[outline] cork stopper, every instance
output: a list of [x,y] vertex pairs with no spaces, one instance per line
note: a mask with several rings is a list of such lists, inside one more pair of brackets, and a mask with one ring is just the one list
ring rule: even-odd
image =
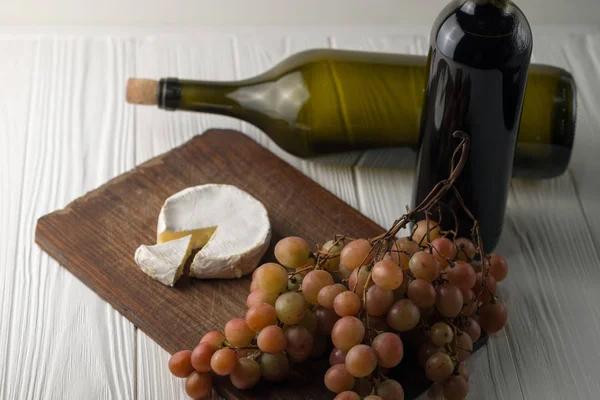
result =
[[132,78],[128,80],[126,94],[126,100],[128,103],[144,105],[157,105],[157,99],[158,81],[149,79],[142,79]]

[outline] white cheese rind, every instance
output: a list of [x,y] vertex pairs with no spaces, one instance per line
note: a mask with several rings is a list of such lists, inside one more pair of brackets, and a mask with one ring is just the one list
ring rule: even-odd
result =
[[173,286],[183,273],[184,266],[191,253],[191,235],[186,236],[166,243],[149,246],[147,245],[142,245],[135,251],[135,261],[142,271],[154,279],[168,286]]
[[160,214],[157,229],[158,240],[169,240],[183,234],[193,233],[192,247],[201,249],[195,256],[190,268],[190,275],[195,278],[210,279],[222,279],[239,278],[253,271],[268,248],[271,237],[271,229],[267,211],[262,203],[247,193],[232,185],[214,184],[207,184],[186,189],[172,196],[166,201]]

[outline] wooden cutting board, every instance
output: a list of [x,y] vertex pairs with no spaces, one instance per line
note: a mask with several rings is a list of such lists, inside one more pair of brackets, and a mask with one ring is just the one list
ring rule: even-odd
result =
[[[237,280],[197,280],[184,277],[171,289],[143,274],[134,262],[133,255],[139,244],[155,244],[157,216],[166,198],[187,187],[209,183],[232,184],[249,193],[262,202],[268,210],[273,230],[273,239],[264,261],[271,261],[273,246],[280,238],[291,235],[305,237],[311,244],[322,243],[340,232],[352,237],[370,237],[383,233],[383,229],[310,179],[241,133],[233,131],[211,130],[168,152],[147,162],[74,201],[65,208],[40,218],[37,225],[36,242],[48,253],[123,315],[170,353],[195,347],[206,331],[223,328],[229,319],[246,315],[245,301],[249,291],[250,277]],[[322,377],[329,363],[326,358],[311,361],[293,368],[293,373],[287,381],[270,388],[263,382],[251,391],[239,391],[232,386],[227,378],[215,379],[216,390],[226,398],[240,400],[252,399],[319,400],[335,397],[323,386]],[[412,398],[428,386],[420,371],[407,357],[402,367],[401,380],[407,392],[407,398]]]

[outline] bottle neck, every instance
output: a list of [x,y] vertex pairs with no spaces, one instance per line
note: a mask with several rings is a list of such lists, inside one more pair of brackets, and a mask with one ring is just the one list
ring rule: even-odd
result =
[[230,94],[235,91],[236,87],[234,83],[226,82],[210,82],[190,80],[180,80],[176,78],[165,78],[160,80],[157,95],[157,103],[158,107],[166,110],[182,110],[214,113],[239,117],[243,117],[238,113],[239,103],[231,98]]

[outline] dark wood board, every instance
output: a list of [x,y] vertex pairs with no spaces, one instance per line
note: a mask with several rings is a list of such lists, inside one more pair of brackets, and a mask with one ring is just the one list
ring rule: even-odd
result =
[[[203,334],[211,329],[221,329],[229,319],[246,315],[245,301],[249,290],[250,277],[237,280],[197,280],[184,277],[171,289],[148,277],[138,268],[132,258],[138,245],[155,243],[157,217],[161,207],[167,197],[187,187],[209,183],[223,183],[235,185],[263,202],[269,213],[273,232],[271,246],[264,261],[271,261],[273,246],[282,237],[292,235],[301,236],[314,243],[322,243],[339,233],[354,237],[370,237],[383,233],[383,229],[245,135],[234,131],[211,130],[170,151],[139,166],[69,204],[66,208],[40,218],[36,231],[36,242],[55,259],[171,354],[183,349],[193,349]],[[217,391],[228,399],[281,399],[289,400],[326,399],[335,397],[322,385],[322,376],[329,363],[325,359],[311,361],[310,365],[295,366],[292,376],[274,389],[262,384],[250,391],[238,391],[225,377],[215,381]],[[403,362],[402,369],[407,371],[407,379],[402,379],[409,399],[428,387],[419,367]]]

